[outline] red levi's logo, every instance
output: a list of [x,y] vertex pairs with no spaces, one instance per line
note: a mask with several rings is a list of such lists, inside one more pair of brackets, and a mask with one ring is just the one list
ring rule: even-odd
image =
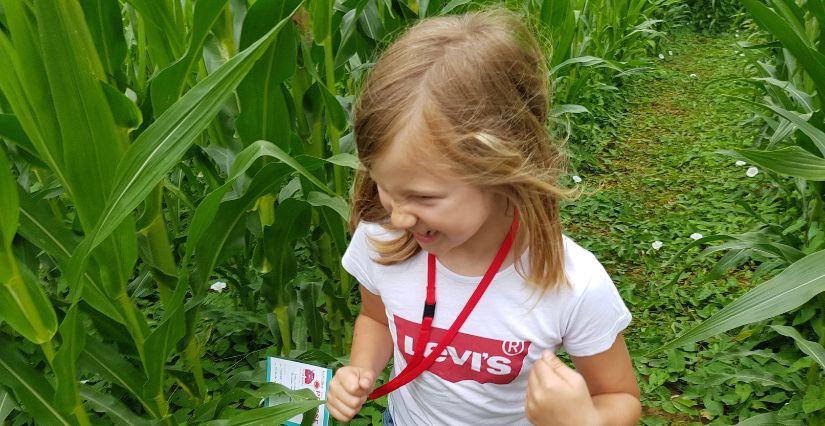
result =
[[[432,373],[443,379],[453,383],[468,380],[484,383],[506,384],[512,382],[520,373],[531,342],[515,341],[502,341],[459,332],[427,371]],[[394,316],[396,326],[397,344],[407,362],[412,358],[417,337],[420,329],[420,324]],[[430,334],[430,338],[425,350],[424,357],[428,356],[435,348],[447,330],[433,327]]]

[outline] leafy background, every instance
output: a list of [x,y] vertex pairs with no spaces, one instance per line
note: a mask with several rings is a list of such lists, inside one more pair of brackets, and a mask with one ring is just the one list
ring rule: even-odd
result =
[[[0,421],[11,424],[276,424],[302,412],[308,420],[319,403],[312,395],[264,382],[262,361],[271,354],[334,367],[345,364],[358,303],[356,283],[341,269],[340,258],[346,246],[347,203],[352,170],[358,167],[351,130],[351,106],[358,88],[380,50],[417,19],[483,7],[467,1],[126,0],[40,1],[0,0],[0,370]],[[823,225],[825,49],[822,36],[825,8],[823,1],[529,0],[496,3],[524,16],[546,48],[554,97],[549,130],[565,142],[572,159],[567,184],[585,186],[585,195],[562,209],[567,233],[598,256],[608,268],[635,318],[626,334],[642,392],[643,424],[822,424],[825,411],[825,296],[825,234]],[[380,424],[385,398],[366,405],[352,424]]]

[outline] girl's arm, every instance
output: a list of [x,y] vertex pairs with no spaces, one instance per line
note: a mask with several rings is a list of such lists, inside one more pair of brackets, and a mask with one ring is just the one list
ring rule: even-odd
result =
[[393,349],[393,344],[389,330],[383,304],[378,296],[371,293],[360,286],[362,297],[362,308],[355,324],[350,359],[350,365],[339,368],[332,379],[327,396],[327,407],[331,415],[336,419],[343,422],[347,422],[355,416],[360,410],[372,389],[377,378],[386,365]]
[[584,377],[593,402],[601,420],[601,424],[618,425],[636,425],[641,415],[640,394],[630,357],[622,335],[620,333],[609,350],[592,356],[582,357],[570,357],[576,367],[576,371]]
[[360,290],[362,301],[361,310],[355,324],[349,365],[369,369],[375,373],[374,377],[378,377],[386,366],[393,352],[393,343],[389,328],[384,305],[380,297],[360,286]]
[[595,355],[583,357],[571,357],[576,367],[576,371],[570,368],[550,351],[546,350],[539,361],[534,364],[530,373],[525,404],[525,412],[528,419],[535,425],[568,425],[572,426],[637,425],[641,412],[638,389],[629,356],[620,333],[609,350]]

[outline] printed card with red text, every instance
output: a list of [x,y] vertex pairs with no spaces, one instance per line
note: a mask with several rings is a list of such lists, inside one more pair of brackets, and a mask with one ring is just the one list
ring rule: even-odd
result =
[[[329,383],[333,376],[333,370],[328,368],[275,357],[267,357],[267,381],[277,383],[294,390],[309,389],[321,400],[325,400]],[[313,425],[324,426],[329,425],[329,416],[325,404],[318,406],[318,413]],[[302,415],[297,415],[284,424],[297,426],[301,423]]]

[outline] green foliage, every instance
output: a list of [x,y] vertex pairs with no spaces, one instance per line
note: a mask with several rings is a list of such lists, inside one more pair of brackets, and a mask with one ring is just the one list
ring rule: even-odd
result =
[[742,6],[742,2],[735,0],[688,0],[684,2],[689,11],[688,21],[697,29],[701,31],[714,32],[726,31],[735,28],[748,18]]
[[[671,347],[709,337],[737,326],[774,318],[773,330],[784,336],[791,337],[803,352],[818,363],[809,367],[804,381],[793,386],[805,395],[801,402],[803,412],[811,419],[819,419],[825,404],[820,391],[825,325],[821,319],[825,309],[822,280],[825,275],[825,262],[821,258],[825,248],[825,208],[825,188],[821,183],[825,178],[821,170],[825,163],[825,125],[822,94],[825,81],[825,58],[815,47],[821,39],[822,2],[817,0],[798,6],[792,2],[772,1],[766,6],[759,2],[747,0],[743,4],[762,27],[780,42],[753,46],[748,43],[739,44],[752,49],[767,49],[773,56],[774,67],[758,61],[755,68],[763,74],[761,78],[751,79],[765,92],[756,117],[766,123],[756,140],[756,150],[739,149],[734,153],[771,172],[790,177],[792,181],[778,180],[779,185],[799,202],[785,201],[797,211],[788,211],[777,221],[770,221],[755,215],[761,227],[784,244],[773,243],[766,245],[761,241],[751,240],[735,246],[725,242],[715,248],[729,251],[726,257],[739,251],[741,259],[751,258],[761,263],[758,268],[781,271],[773,279],[766,281],[665,346]],[[798,308],[806,315],[793,317],[792,327],[781,324],[790,320],[790,315],[782,315]],[[808,340],[799,330],[814,337],[815,341]],[[772,115],[762,115],[763,110],[771,111]],[[741,236],[733,236],[734,240],[743,241]],[[725,261],[724,256],[717,265]]]
[[[472,2],[351,0],[342,1],[148,0],[31,1],[3,0],[0,16],[0,126],[0,420],[14,424],[175,423],[240,424],[277,423],[320,405],[312,396],[264,383],[260,361],[267,355],[282,355],[335,367],[345,364],[358,303],[355,282],[341,269],[340,258],[346,247],[348,178],[357,165],[351,132],[353,92],[380,48],[419,18],[480,8]],[[734,233],[754,220],[734,216],[715,203],[716,216],[683,224],[668,216],[646,228],[632,221],[639,205],[693,207],[706,202],[705,192],[689,190],[673,199],[642,200],[620,191],[585,200],[568,209],[597,221],[610,222],[607,233],[588,242],[614,268],[624,268],[628,259],[640,259],[652,271],[651,282],[669,282],[679,272],[656,270],[662,259],[648,245],[653,237],[686,244],[688,233],[717,231],[731,242],[704,253],[704,259],[729,249],[735,255],[698,274],[709,281],[652,289],[639,280],[621,290],[637,311],[648,338],[633,349],[648,406],[674,413],[732,420],[787,403],[774,418],[785,419],[800,413],[821,414],[821,387],[813,383],[822,336],[818,308],[802,305],[785,328],[755,326],[743,343],[724,337],[705,346],[668,349],[666,359],[643,356],[664,343],[664,336],[685,330],[681,322],[705,319],[743,290],[737,278],[717,279],[743,265],[756,267],[752,277],[768,275],[822,248],[820,206],[810,195],[822,189],[815,181],[821,144],[815,111],[821,111],[820,82],[793,70],[816,68],[815,41],[801,37],[798,24],[789,36],[792,54],[815,58],[784,63],[749,83],[774,95],[776,102],[766,106],[780,116],[766,118],[765,136],[777,149],[738,152],[767,169],[799,175],[791,166],[801,158],[814,166],[792,185],[760,183],[754,195],[731,181],[707,179],[723,191],[742,196],[746,204],[758,197],[765,230],[744,236]],[[549,49],[548,66],[554,99],[551,131],[570,139],[577,172],[639,165],[595,162],[596,153],[620,154],[613,140],[633,84],[661,77],[651,72],[658,62],[670,61],[664,32],[686,13],[678,1],[527,1],[507,3],[530,22]],[[675,155],[665,167],[676,170],[708,162],[724,167],[703,148]],[[353,424],[379,423],[386,404],[385,398],[367,405]],[[665,194],[669,181],[653,175],[637,182]],[[775,211],[790,199],[798,216],[788,225]],[[718,136],[706,125],[684,130],[706,141]],[[796,154],[778,167],[772,152]],[[799,128],[799,145],[782,142]],[[672,146],[677,140],[671,133],[656,140]],[[656,314],[677,307],[665,322]],[[742,147],[717,143],[712,150]],[[670,393],[676,382],[685,392]],[[777,48],[757,45],[748,50]]]
[[[813,274],[822,263],[809,259],[793,268],[787,266],[821,250],[821,222],[808,220],[814,202],[810,197],[813,184],[772,175],[766,163],[753,178],[745,175],[748,166],[738,166],[724,152],[755,151],[750,141],[763,130],[777,128],[777,118],[767,127],[749,117],[740,99],[756,99],[766,87],[777,88],[775,84],[755,85],[748,76],[758,77],[758,68],[748,67],[751,53],[739,57],[739,38],[725,34],[709,38],[677,34],[671,47],[675,54],[662,61],[662,69],[636,79],[623,88],[630,102],[615,135],[603,134],[596,144],[602,147],[597,164],[580,166],[575,172],[593,193],[565,206],[565,222],[572,237],[601,258],[635,317],[625,335],[639,379],[644,409],[643,424],[818,424],[822,411],[816,411],[822,372],[816,359],[822,335],[822,296],[813,291],[791,305],[765,304],[766,309],[748,311],[758,322],[722,335],[720,326],[707,333],[701,342],[688,336],[732,316],[728,315],[760,292],[775,301],[814,286],[806,280],[783,280],[806,262]],[[769,148],[771,136],[762,136],[760,148]],[[655,239],[664,242],[659,251],[650,246]],[[653,352],[672,341],[674,336],[686,336],[657,352]],[[766,318],[797,306],[789,314]],[[808,154],[820,152],[812,142]],[[779,286],[791,289],[786,295],[779,292]],[[758,113],[772,110],[758,107]]]

